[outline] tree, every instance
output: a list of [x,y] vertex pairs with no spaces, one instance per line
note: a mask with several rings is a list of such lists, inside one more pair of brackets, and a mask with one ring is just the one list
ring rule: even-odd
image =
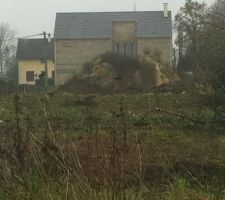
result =
[[219,33],[223,32],[224,34],[225,28],[225,0],[217,0],[215,4],[212,6],[211,11],[209,14],[210,19],[211,21],[210,25],[214,27],[216,29],[214,30],[217,34],[219,31]]
[[225,66],[225,12],[225,0],[218,0],[210,9],[205,18],[203,31],[204,35],[201,36],[199,40],[200,46],[200,50],[199,59],[201,62],[200,69],[208,72],[207,77],[210,79],[206,81],[208,81],[215,85],[215,84],[218,80],[218,75],[222,76],[221,75],[224,70]]
[[15,54],[15,44],[13,43],[13,39],[15,35],[15,31],[11,30],[9,26],[6,24],[0,24],[0,72],[2,73],[6,71],[7,70],[6,67],[9,61]]
[[181,8],[176,16],[176,26],[178,34],[177,35],[176,43],[179,49],[179,62],[178,67],[181,69],[191,69],[194,73],[194,81],[202,85],[206,88],[211,88],[212,93],[208,95],[212,98],[210,98],[209,104],[214,110],[215,118],[225,118],[225,0],[217,0],[215,4],[209,8],[204,4],[200,4],[191,0],[186,0],[185,6]]
[[192,62],[188,64],[191,65],[189,64],[193,65],[188,67],[197,68],[199,67],[199,46],[198,42],[200,37],[202,33],[204,19],[207,8],[205,3],[198,3],[197,1],[187,0],[184,6],[185,7],[181,7],[178,13],[175,17],[175,22],[177,31],[177,35],[176,44],[178,45],[179,57],[179,63],[178,65],[180,66],[185,63],[182,62],[185,57],[185,55],[190,55],[191,53]]
[[13,81],[14,84],[18,84],[18,65],[17,60],[15,56],[12,57],[8,59],[7,60],[5,67],[7,69],[6,73],[8,78],[12,81]]
[[211,10],[208,16],[208,21],[205,29],[208,34],[207,42],[210,44],[211,54],[208,53],[204,55],[207,57],[205,64],[207,68],[211,75],[207,74],[213,79],[211,80],[215,93],[214,91],[215,107],[215,116],[216,118],[221,117],[225,118],[225,0],[217,0],[217,1],[214,6],[212,6]]

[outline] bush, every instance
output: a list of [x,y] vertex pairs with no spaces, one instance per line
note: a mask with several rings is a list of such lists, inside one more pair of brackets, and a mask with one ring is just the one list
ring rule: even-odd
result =
[[152,49],[145,49],[144,52],[145,55],[147,55],[151,56],[152,60],[157,61],[155,62],[161,63],[161,59],[162,55],[161,51],[158,49],[150,50]]
[[[79,77],[75,77],[63,86],[62,89],[80,94],[96,93],[97,94],[127,93],[136,93],[149,92],[152,87],[164,81],[164,77],[160,71],[160,66],[152,57],[148,55],[143,57],[134,57],[116,54],[114,53],[106,53],[90,62],[86,63],[83,68],[83,75]],[[153,57],[158,61],[160,61],[160,52],[154,50]]]

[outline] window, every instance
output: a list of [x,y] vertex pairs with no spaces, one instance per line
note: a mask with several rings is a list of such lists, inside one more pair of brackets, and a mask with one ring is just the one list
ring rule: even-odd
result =
[[52,79],[55,79],[55,71],[52,71]]
[[114,47],[114,53],[119,53],[119,44],[115,44]]
[[120,45],[118,44],[116,44],[116,53],[119,53],[120,49]]
[[132,51],[131,47],[132,45],[131,44],[127,44],[126,46],[127,52],[128,55],[132,55]]
[[127,55],[127,44],[124,44],[124,55]]
[[122,56],[124,53],[124,44],[119,44],[120,49],[119,52]]
[[34,81],[34,71],[27,71],[26,74],[26,81]]
[[118,44],[114,45],[114,53],[120,54],[122,55],[135,56],[136,54],[136,44],[130,43],[125,43],[121,44]]
[[69,41],[64,41],[62,45],[64,46],[62,47],[72,47],[72,43]]
[[137,46],[135,44],[131,44],[132,54],[132,55],[136,55],[137,53]]

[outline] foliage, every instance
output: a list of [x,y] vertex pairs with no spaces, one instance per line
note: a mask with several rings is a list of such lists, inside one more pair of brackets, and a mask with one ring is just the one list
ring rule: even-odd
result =
[[158,49],[157,48],[153,50],[149,49],[145,49],[144,52],[144,54],[149,55],[151,56],[152,60],[156,61],[156,62],[160,63],[163,61],[161,60],[162,54],[161,56],[162,52]]
[[195,1],[187,0],[185,6],[181,8],[179,12],[176,16],[176,24],[178,35],[176,42],[179,48],[179,60],[178,69],[181,71],[194,71],[194,81],[200,84],[213,89],[213,94],[214,102],[210,102],[214,106],[215,118],[224,119],[225,103],[225,95],[224,97],[225,89],[225,52],[225,42],[224,33],[225,17],[224,13],[225,7],[225,2],[222,0],[218,0],[211,8],[207,9],[204,3],[201,4]]
[[6,68],[7,70],[6,75],[7,73],[8,78],[14,82],[14,84],[18,84],[18,65],[17,61],[15,57],[10,57],[12,58],[9,58],[6,64]]
[[140,66],[140,63],[139,63],[137,58],[136,57],[132,57],[123,55],[119,55],[114,53],[106,53],[100,56],[102,57],[100,58],[103,63],[105,62],[114,66],[117,67],[117,71],[118,69],[119,71],[120,67],[128,68],[126,67],[137,68]]
[[[176,43],[179,47],[179,62],[178,67],[184,67],[186,66],[181,66],[186,64],[189,68],[193,69],[193,67],[196,68],[199,66],[199,40],[203,32],[204,22],[206,10],[206,4],[204,3],[199,3],[196,1],[190,0],[186,0],[184,7],[181,7],[178,13],[175,18],[177,32],[178,34],[176,41]],[[189,61],[189,63],[185,63],[185,61]],[[187,59],[186,56],[190,56]]]
[[148,51],[146,50],[145,54],[141,56],[137,57],[133,57],[111,53],[106,53],[95,59],[91,62],[85,63],[83,70],[83,74],[80,76],[75,76],[67,83],[62,87],[61,87],[64,91],[75,92],[79,94],[86,94],[90,93],[99,94],[112,94],[124,92],[125,93],[141,93],[149,91],[153,87],[163,83],[167,82],[170,77],[172,82],[175,78],[171,76],[171,73],[163,73],[169,71],[163,70],[163,65],[165,69],[171,67],[161,62],[161,52],[157,50],[153,51]]
[[145,200],[150,199],[157,200],[196,199],[218,197],[223,198],[225,172],[224,167],[224,136],[218,133],[223,133],[223,124],[217,123],[207,123],[214,119],[210,112],[212,108],[203,102],[212,90],[206,91],[199,85],[196,90],[189,93],[159,93],[132,95],[110,95],[102,96],[92,95],[82,96],[69,93],[64,93],[60,91],[34,94],[24,94],[19,97],[1,97],[0,102],[1,120],[7,122],[0,128],[0,197],[4,199],[83,199],[88,200],[109,199],[113,200],[123,198],[130,200],[136,199]]

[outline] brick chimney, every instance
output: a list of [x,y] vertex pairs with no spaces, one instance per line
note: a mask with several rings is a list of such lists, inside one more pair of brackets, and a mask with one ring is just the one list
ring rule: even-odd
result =
[[164,17],[167,18],[168,16],[168,3],[163,3],[164,7]]

